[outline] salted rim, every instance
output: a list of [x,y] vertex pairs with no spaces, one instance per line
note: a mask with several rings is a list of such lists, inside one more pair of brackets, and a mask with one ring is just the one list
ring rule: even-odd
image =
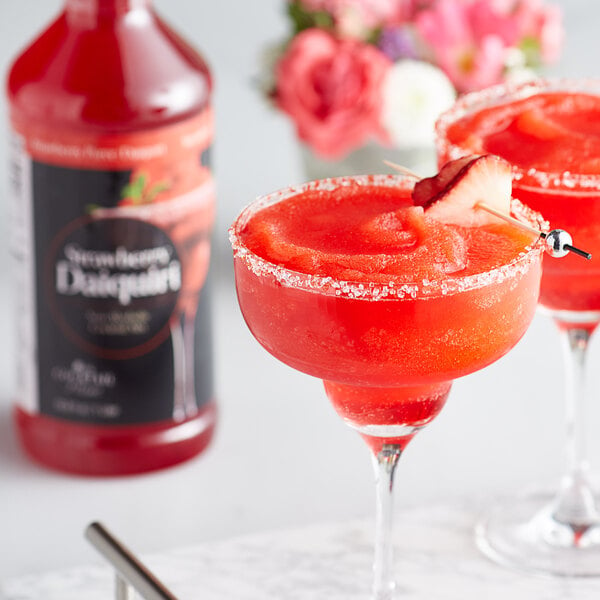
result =
[[[420,296],[427,297],[449,295],[501,282],[509,278],[526,272],[543,251],[544,243],[541,236],[510,262],[482,273],[459,277],[450,277],[440,280],[423,279],[419,282],[401,283],[391,278],[387,284],[340,280],[330,276],[312,275],[295,271],[271,262],[249,250],[242,241],[239,232],[257,212],[268,206],[307,191],[331,190],[350,185],[397,187],[408,190],[414,183],[414,178],[400,175],[363,175],[332,178],[312,181],[296,186],[291,186],[258,198],[243,209],[229,230],[229,238],[232,245],[234,257],[240,260],[257,276],[271,275],[282,285],[322,294],[355,299],[381,300],[414,299]],[[534,212],[514,198],[511,202],[511,212],[513,216],[535,228],[547,230],[548,224],[539,213]]]
[[[501,84],[464,95],[449,109],[439,117],[435,128],[437,149],[446,152],[450,161],[472,153],[473,150],[449,141],[446,134],[449,127],[462,118],[485,108],[503,105],[544,92],[576,92],[600,96],[600,80],[585,79],[554,78],[556,79],[537,79],[523,83]],[[524,168],[512,164],[513,178],[521,185],[526,185],[561,191],[575,191],[596,192],[600,191],[600,174],[580,174],[567,171],[560,172],[546,171],[534,168]]]

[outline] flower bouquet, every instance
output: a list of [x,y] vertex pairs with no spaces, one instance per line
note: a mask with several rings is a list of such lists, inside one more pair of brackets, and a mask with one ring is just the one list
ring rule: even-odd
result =
[[358,149],[371,145],[400,149],[433,148],[435,121],[441,112],[450,107],[457,95],[505,81],[532,77],[539,68],[559,57],[563,37],[562,18],[558,7],[536,0],[287,0],[286,5],[292,28],[290,37],[271,52],[268,81],[264,83],[265,91],[277,107],[292,119],[299,139],[312,154],[329,161],[342,159]]

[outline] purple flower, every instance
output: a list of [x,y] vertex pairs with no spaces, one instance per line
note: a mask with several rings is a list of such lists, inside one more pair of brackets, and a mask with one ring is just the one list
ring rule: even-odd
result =
[[405,58],[417,58],[417,51],[414,39],[409,29],[405,27],[395,27],[393,28],[384,28],[381,33],[377,44],[379,48],[390,60],[395,61]]

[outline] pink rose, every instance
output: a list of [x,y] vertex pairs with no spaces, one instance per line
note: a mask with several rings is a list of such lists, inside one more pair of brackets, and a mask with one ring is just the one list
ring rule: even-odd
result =
[[564,32],[562,18],[562,12],[558,6],[548,6],[539,21],[541,50],[542,59],[547,62],[552,62],[557,61],[561,53],[564,39]]
[[522,42],[530,40],[536,42],[539,46],[540,59],[544,62],[554,62],[560,54],[564,35],[562,23],[562,13],[559,7],[554,5],[545,5],[543,0],[489,0],[474,0],[474,8],[472,17],[473,29],[479,31],[479,35],[486,30],[488,34],[498,34],[507,46],[519,46]]
[[483,88],[501,82],[504,74],[507,45],[499,33],[506,33],[506,23],[499,20],[497,15],[490,11],[486,0],[439,0],[416,17],[416,28],[423,40],[428,43],[432,50],[435,63],[441,67],[459,92],[467,92]]
[[291,116],[296,125],[298,136],[317,153],[330,158],[338,157],[362,145],[371,137],[378,137],[385,142],[387,138],[380,124],[383,78],[392,64],[376,47],[351,40],[339,40],[321,29],[307,29],[296,36],[276,66],[276,100],[280,108]]
[[562,24],[562,13],[559,7],[552,5],[545,6],[541,0],[522,0],[516,4],[513,14],[521,39],[533,39],[538,41],[541,60],[545,62],[553,62],[559,57],[564,37],[564,32]]

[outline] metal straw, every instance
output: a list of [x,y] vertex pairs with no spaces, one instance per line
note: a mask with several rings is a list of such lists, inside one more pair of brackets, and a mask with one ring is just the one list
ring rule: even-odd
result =
[[85,529],[85,536],[90,542],[117,571],[116,590],[116,600],[132,600],[133,594],[132,586],[145,600],[177,600],[176,596],[144,565],[136,558],[134,554],[110,533],[101,523],[93,522]]

